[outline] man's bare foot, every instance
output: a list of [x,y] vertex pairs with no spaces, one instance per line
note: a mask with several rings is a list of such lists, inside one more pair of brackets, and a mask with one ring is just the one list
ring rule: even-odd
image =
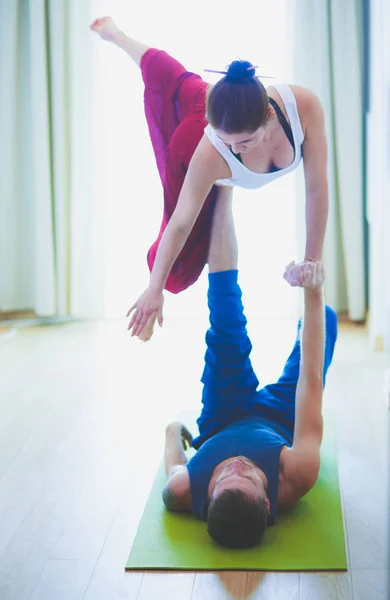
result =
[[138,336],[140,340],[145,342],[150,340],[153,334],[154,326],[157,317],[157,313],[155,311],[149,318],[145,326],[141,332]]
[[90,26],[91,31],[96,32],[103,40],[110,41],[115,41],[117,37],[120,32],[112,18],[108,16],[96,19]]

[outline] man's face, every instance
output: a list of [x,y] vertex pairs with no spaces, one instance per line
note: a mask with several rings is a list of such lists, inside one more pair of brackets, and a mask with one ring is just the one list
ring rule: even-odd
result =
[[[216,481],[212,497],[214,499],[224,491],[228,489],[241,491],[242,493],[256,501],[266,498],[266,493],[264,487],[263,481],[255,465],[245,457],[238,456],[232,458],[227,461],[221,473]],[[269,502],[267,498],[266,503],[269,509]]]

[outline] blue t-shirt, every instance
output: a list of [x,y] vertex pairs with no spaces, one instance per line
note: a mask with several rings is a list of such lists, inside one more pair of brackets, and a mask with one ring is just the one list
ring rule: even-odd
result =
[[227,426],[204,442],[187,464],[190,480],[192,504],[192,512],[194,516],[202,520],[207,520],[207,496],[209,483],[214,470],[219,463],[228,458],[235,456],[244,456],[254,462],[266,475],[268,482],[267,496],[270,502],[270,513],[268,519],[268,525],[272,525],[275,521],[278,497],[280,452],[284,445],[290,446],[288,439],[280,432],[276,431],[271,422],[259,420],[252,416],[248,416]]

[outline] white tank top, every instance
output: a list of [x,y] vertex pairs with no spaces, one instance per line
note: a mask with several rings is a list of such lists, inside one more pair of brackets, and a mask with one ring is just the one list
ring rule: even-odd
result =
[[250,189],[257,189],[280,177],[289,173],[298,167],[302,156],[301,147],[304,137],[300,121],[295,97],[289,86],[285,84],[277,84],[273,85],[279,94],[285,106],[289,122],[291,127],[294,140],[295,152],[295,156],[291,165],[285,168],[269,173],[256,173],[248,169],[245,165],[241,163],[221,139],[216,134],[215,130],[208,124],[204,131],[210,141],[224,158],[231,171],[232,177],[218,180],[214,183],[226,186],[239,187]]

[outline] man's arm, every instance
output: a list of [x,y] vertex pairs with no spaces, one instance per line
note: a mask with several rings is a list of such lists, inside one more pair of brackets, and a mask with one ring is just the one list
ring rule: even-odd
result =
[[295,421],[293,446],[286,454],[284,469],[285,476],[292,484],[297,498],[308,492],[317,480],[320,463],[320,447],[322,440],[323,428],[322,410],[325,319],[322,285],[320,289],[304,289],[304,313],[303,326],[301,332],[301,353],[300,370],[296,393]]
[[315,435],[321,443],[322,437],[322,400],[323,380],[325,315],[322,289],[318,290],[304,289],[305,303],[303,325],[301,335],[301,353],[300,370],[296,395],[296,410],[294,434],[294,445],[300,443],[302,439]]
[[187,459],[184,449],[191,446],[192,439],[192,435],[182,423],[176,421],[169,424],[166,428],[165,451],[164,456],[166,475],[167,473],[168,478],[175,472],[176,467],[186,465]]
[[165,451],[164,457],[165,463],[165,468],[168,480],[163,490],[163,499],[164,503],[169,510],[176,511],[188,511],[191,507],[191,503],[190,484],[188,471],[185,466],[187,462],[187,458],[184,450],[191,445],[192,436],[185,426],[179,422],[173,422],[167,426],[166,430]]

